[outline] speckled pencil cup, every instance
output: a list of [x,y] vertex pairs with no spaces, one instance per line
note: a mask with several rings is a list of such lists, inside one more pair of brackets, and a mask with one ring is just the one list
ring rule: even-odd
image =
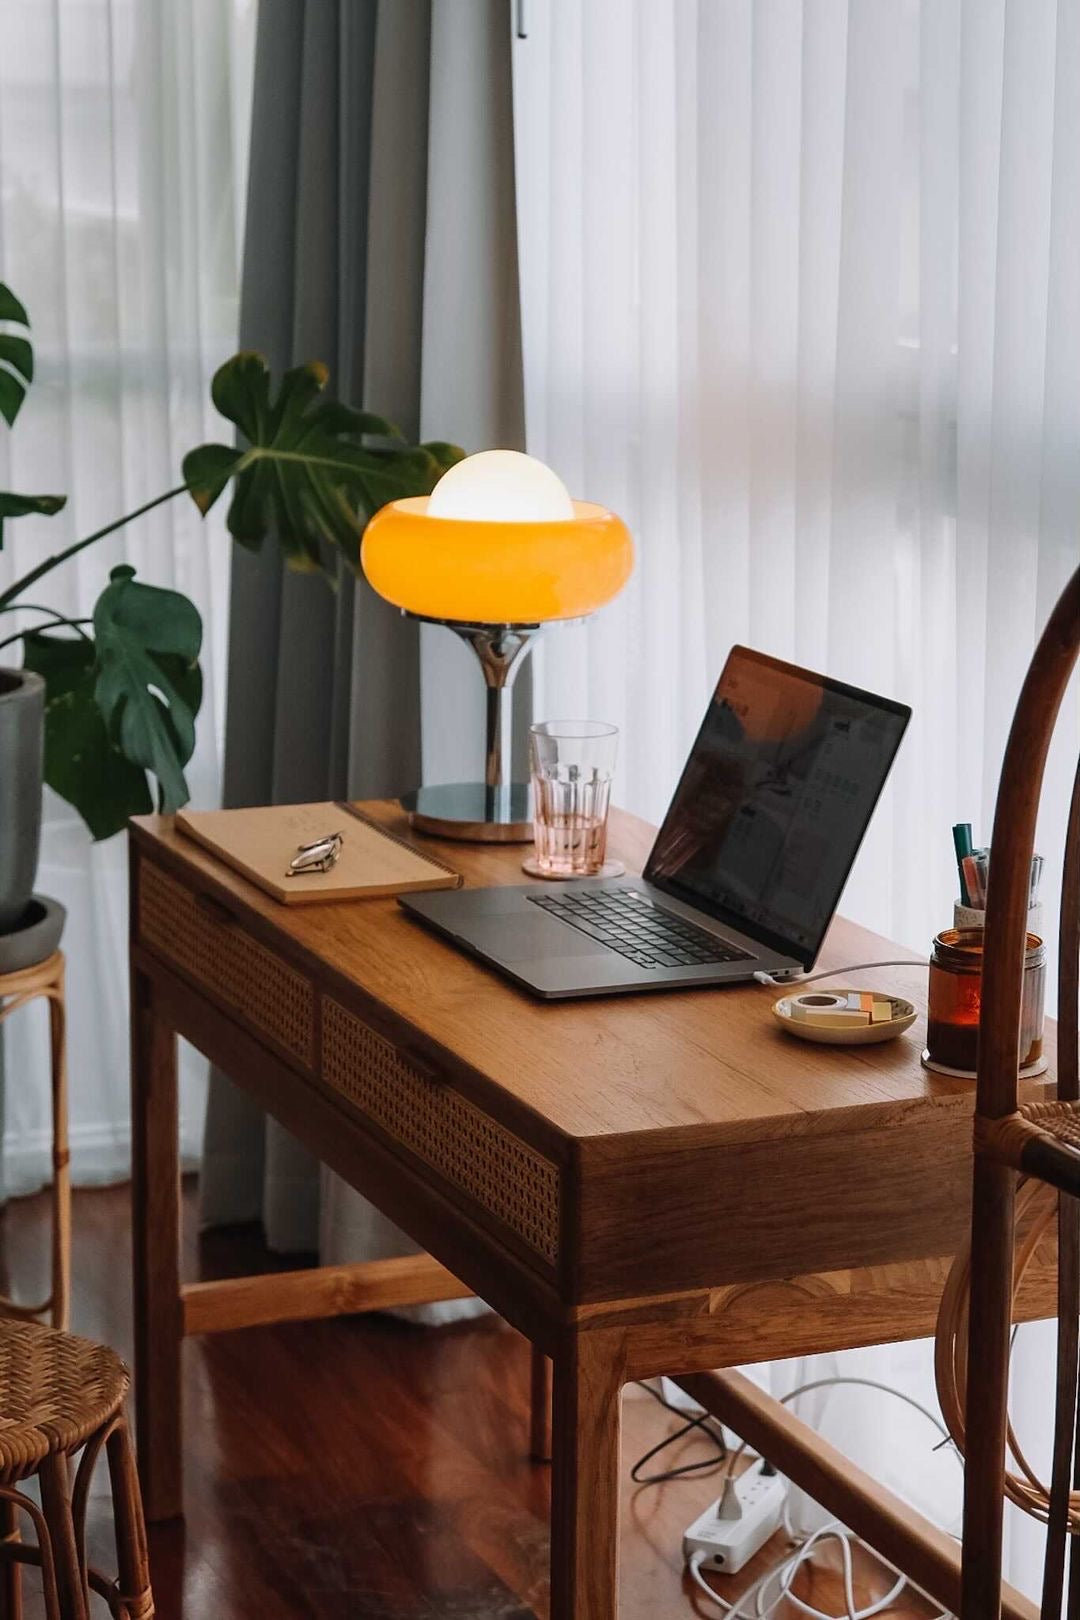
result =
[[[984,928],[986,915],[985,909],[974,908],[957,901],[954,905],[954,927],[958,929]],[[1042,925],[1043,909],[1041,902],[1036,902],[1028,909],[1027,922],[1027,932],[1043,937]]]

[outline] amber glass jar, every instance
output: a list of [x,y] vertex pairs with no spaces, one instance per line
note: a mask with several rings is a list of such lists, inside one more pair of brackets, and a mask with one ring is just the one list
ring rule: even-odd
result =
[[[975,1075],[983,956],[983,932],[982,928],[943,930],[934,940],[929,973],[927,1050],[924,1059],[931,1067],[965,1075]],[[1042,939],[1030,932],[1027,936],[1020,1038],[1021,1072],[1039,1072],[1042,1062],[1045,985],[1045,950]]]

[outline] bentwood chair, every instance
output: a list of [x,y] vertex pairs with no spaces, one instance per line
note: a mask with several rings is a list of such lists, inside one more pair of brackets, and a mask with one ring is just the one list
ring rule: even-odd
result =
[[[149,1579],[145,1528],[135,1461],[123,1411],[130,1375],[114,1351],[88,1340],[38,1324],[0,1321],[0,1620],[22,1620],[21,1566],[26,1563],[40,1567],[47,1620],[91,1620],[91,1592],[102,1597],[113,1620],[153,1620],[154,1606]],[[114,1581],[88,1564],[85,1547],[85,1517],[92,1472],[104,1450],[112,1489],[118,1575]],[[34,1475],[38,1481],[41,1505],[21,1487]],[[22,1538],[24,1517],[33,1529],[32,1540]],[[70,1467],[78,1459],[72,1484]]]
[[[1078,954],[1080,950],[1080,765],[1075,780],[1067,826],[1060,921],[1058,1076],[1056,1101],[1019,1104],[1018,1070],[1030,868],[1046,758],[1063,696],[1080,651],[1080,570],[1069,582],[1045,628],[1021,691],[1006,749],[993,827],[991,880],[987,900],[978,1048],[970,1256],[960,1256],[944,1296],[938,1334],[938,1383],[946,1419],[966,1457],[961,1620],[994,1620],[1000,1614],[1003,1506],[1006,1497],[1048,1525],[1041,1617],[1059,1620],[1063,1611],[1067,1543],[1080,1529],[1080,1436],[1077,1429],[1078,1321],[1080,1314],[1080,1076],[1078,1072]],[[1007,1414],[1012,1299],[1015,1286],[1041,1237],[1049,1235],[1056,1220],[1059,1255],[1056,1403],[1051,1483],[1043,1486],[1020,1449]],[[1080,1550],[1076,1551],[1068,1581],[1068,1620],[1080,1620]],[[1007,1444],[1019,1472],[1006,1472]]]

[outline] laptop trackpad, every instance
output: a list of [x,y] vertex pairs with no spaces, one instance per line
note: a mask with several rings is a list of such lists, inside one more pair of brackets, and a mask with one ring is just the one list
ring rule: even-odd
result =
[[[472,945],[504,963],[547,957],[584,956],[607,953],[606,949],[576,929],[546,917],[541,913],[534,917],[517,915],[488,921],[472,920],[460,935]],[[522,909],[532,912],[534,908],[529,906]]]

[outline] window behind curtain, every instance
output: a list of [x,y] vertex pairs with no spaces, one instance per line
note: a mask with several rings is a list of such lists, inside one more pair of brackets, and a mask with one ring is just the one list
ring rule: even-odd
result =
[[[6,525],[0,583],[9,581],[49,554],[179,483],[181,455],[196,443],[230,434],[209,403],[212,370],[235,349],[255,0],[0,0],[0,275],[28,305],[38,373],[13,434],[0,429],[0,487],[67,493],[67,510],[51,520],[30,517]],[[66,904],[74,1167],[82,1179],[102,1179],[126,1172],[128,1149],[126,1026],[126,863],[123,837],[95,847],[69,807],[49,796],[38,887]],[[143,579],[187,592],[203,615],[205,692],[197,750],[187,775],[197,803],[213,804],[218,792],[230,543],[219,512],[204,522],[183,496],[82,554],[46,581],[39,595],[64,613],[88,613],[113,564],[128,561]],[[5,1152],[10,1188],[26,1188],[47,1173],[49,1135],[43,1025],[29,1015],[8,1023]],[[185,1149],[194,1151],[201,1126],[200,1064],[185,1064]]]

